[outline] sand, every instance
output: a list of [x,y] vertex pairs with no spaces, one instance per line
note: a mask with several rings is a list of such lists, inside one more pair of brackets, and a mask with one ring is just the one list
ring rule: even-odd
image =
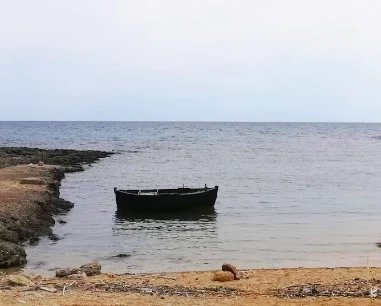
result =
[[[0,305],[16,305],[20,304],[35,305],[178,305],[310,305],[381,305],[381,299],[375,298],[318,297],[296,298],[281,298],[274,295],[277,290],[291,285],[312,283],[329,284],[337,284],[352,279],[360,278],[365,280],[369,278],[378,278],[381,274],[381,268],[322,268],[266,269],[249,270],[247,274],[249,278],[223,283],[213,282],[212,279],[214,271],[172,273],[163,274],[125,275],[104,274],[77,281],[62,294],[63,285],[68,286],[74,282],[73,280],[55,278],[49,279],[36,279],[39,284],[59,289],[56,293],[51,293],[40,290],[35,290],[23,292],[21,287],[4,290],[0,290]],[[239,290],[240,292],[226,295],[219,293],[196,296],[176,296],[168,294],[135,293],[127,292],[106,292],[103,287],[98,287],[94,285],[103,283],[133,285],[143,288],[151,288],[157,286],[168,286],[168,292],[181,292],[188,288],[198,289],[203,288],[226,288]],[[7,276],[1,276],[0,281],[4,281]],[[163,276],[176,279],[161,278]]]

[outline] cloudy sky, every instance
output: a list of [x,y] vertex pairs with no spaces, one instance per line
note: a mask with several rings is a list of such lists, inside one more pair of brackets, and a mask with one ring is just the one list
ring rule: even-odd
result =
[[64,0],[0,0],[0,120],[72,120],[239,121],[340,121],[381,122],[381,1],[377,0],[286,0],[186,0]]

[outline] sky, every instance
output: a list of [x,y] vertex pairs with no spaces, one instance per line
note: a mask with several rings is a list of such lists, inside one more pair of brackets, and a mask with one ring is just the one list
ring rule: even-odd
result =
[[32,0],[0,0],[0,120],[84,120],[125,121],[241,121],[262,122],[266,121],[309,122],[381,122],[381,17],[381,0],[247,0],[133,0]]

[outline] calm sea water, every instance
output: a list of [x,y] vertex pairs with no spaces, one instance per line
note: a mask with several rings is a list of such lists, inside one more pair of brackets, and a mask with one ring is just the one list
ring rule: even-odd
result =
[[[92,260],[100,260],[104,271],[125,272],[138,272],[218,269],[223,262],[230,262],[241,268],[276,267],[298,267],[366,265],[368,257],[370,265],[381,265],[381,251],[373,244],[381,239],[381,124],[285,123],[159,123],[117,122],[0,122],[0,145],[59,148],[115,150],[118,154],[93,165],[84,172],[68,174],[62,183],[61,196],[75,203],[75,208],[62,218],[67,224],[57,224],[53,229],[62,239],[55,243],[44,237],[37,246],[26,247],[29,260],[26,270],[46,270],[67,266],[77,266]],[[220,189],[214,214],[194,218],[170,220],[130,219],[117,217],[113,188],[157,188],[178,187],[183,185],[188,186],[219,185]],[[117,258],[118,253],[128,257]]]

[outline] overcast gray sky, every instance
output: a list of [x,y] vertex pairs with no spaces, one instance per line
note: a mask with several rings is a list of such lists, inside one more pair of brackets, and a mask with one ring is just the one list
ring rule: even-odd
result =
[[247,0],[136,0],[132,1],[90,0],[0,0],[0,120],[80,120],[261,121],[340,121],[381,122],[381,1],[377,0]]

